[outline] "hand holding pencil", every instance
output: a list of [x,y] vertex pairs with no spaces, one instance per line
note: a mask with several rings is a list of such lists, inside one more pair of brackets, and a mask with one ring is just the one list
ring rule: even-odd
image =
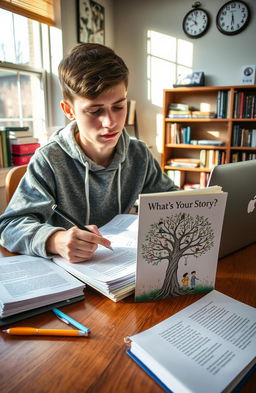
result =
[[95,225],[84,226],[79,223],[73,218],[56,207],[58,206],[53,204],[52,208],[54,212],[58,214],[73,226],[73,227],[65,231],[60,230],[52,234],[48,239],[46,243],[46,249],[48,253],[56,254],[60,255],[64,258],[73,263],[86,261],[91,259],[99,244],[112,250],[110,241],[102,236]]

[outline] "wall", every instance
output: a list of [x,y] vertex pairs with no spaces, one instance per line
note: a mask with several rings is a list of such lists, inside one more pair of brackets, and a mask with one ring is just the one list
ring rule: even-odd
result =
[[[115,50],[124,58],[130,70],[130,80],[129,95],[137,101],[139,126],[141,136],[149,145],[153,145],[153,153],[160,160],[160,155],[156,147],[156,142],[161,147],[161,140],[156,136],[161,134],[161,123],[157,126],[157,119],[161,113],[161,107],[152,104],[148,98],[147,85],[147,31],[151,30],[193,43],[193,58],[192,67],[193,71],[205,71],[207,85],[235,85],[240,84],[240,69],[242,65],[256,64],[255,46],[256,28],[256,0],[245,0],[251,10],[251,21],[246,30],[237,35],[231,36],[226,36],[220,33],[216,26],[215,21],[218,10],[227,0],[205,0],[201,5],[211,16],[211,25],[206,35],[196,39],[189,39],[182,30],[182,21],[186,13],[191,9],[192,0],[132,0],[126,1],[114,0],[114,18]],[[172,88],[167,82],[165,88]]]

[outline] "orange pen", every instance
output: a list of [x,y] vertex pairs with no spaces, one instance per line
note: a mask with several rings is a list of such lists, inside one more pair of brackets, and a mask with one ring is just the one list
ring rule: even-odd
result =
[[40,329],[29,327],[14,327],[16,328],[11,328],[4,330],[1,331],[3,332],[12,335],[34,335],[38,336],[42,335],[53,336],[65,336],[84,337],[89,336],[89,332],[86,332],[78,330],[57,329]]

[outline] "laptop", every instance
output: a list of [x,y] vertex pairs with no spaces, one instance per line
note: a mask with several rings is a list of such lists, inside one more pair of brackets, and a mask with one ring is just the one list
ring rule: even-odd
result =
[[208,183],[208,187],[215,185],[221,186],[224,191],[228,192],[228,196],[226,205],[219,253],[219,257],[223,257],[236,251],[256,241],[256,160],[249,160],[240,162],[221,165],[216,166],[212,171]]

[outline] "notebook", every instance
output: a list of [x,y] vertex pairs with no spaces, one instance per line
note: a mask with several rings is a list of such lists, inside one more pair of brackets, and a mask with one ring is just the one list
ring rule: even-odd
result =
[[208,186],[218,185],[222,187],[223,191],[229,192],[228,193],[220,246],[219,258],[232,253],[256,241],[256,160],[249,160],[240,162],[221,165],[216,166],[212,171],[209,179]]

